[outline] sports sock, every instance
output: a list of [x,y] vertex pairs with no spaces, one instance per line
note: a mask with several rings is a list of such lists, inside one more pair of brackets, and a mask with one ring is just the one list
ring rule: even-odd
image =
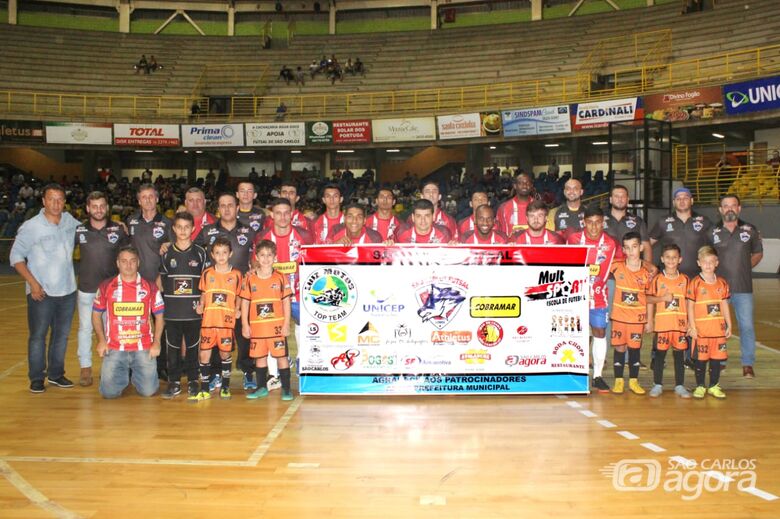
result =
[[640,367],[640,349],[628,348],[629,358],[629,377],[634,379],[638,378]]
[[226,358],[221,360],[222,384],[223,389],[229,389],[230,382],[230,378],[232,367],[232,355]]
[[594,337],[592,349],[593,351],[593,362],[594,378],[601,377],[606,356],[607,347],[606,338],[598,338]]
[[696,382],[697,386],[704,386],[705,380],[705,375],[706,361],[695,360],[695,372]]
[[285,368],[279,369],[279,374],[281,382],[282,389],[285,391],[290,391],[291,377],[291,371],[289,367]]
[[658,385],[662,385],[663,381],[664,366],[665,360],[667,354],[667,350],[655,350],[655,355],[652,363],[653,369],[654,384]]
[[684,364],[685,350],[676,350],[676,348],[673,352],[674,362],[675,382],[675,386],[684,385],[685,369]]
[[710,371],[710,387],[717,385],[719,383],[719,379],[721,368],[721,361],[712,359],[709,361]]
[[615,349],[613,353],[614,363],[614,371],[615,379],[622,379],[624,375],[625,356],[625,352],[620,352]]
[[266,383],[268,374],[268,367],[256,367],[255,369],[256,377],[258,385],[258,388],[266,387]]
[[209,381],[211,369],[210,363],[199,363],[200,372],[201,392],[209,392]]

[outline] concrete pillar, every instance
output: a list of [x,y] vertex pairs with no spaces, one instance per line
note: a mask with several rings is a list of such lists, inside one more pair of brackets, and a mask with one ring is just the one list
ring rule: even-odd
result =
[[8,0],[8,23],[15,26],[18,22],[18,0]]
[[532,21],[537,21],[543,19],[543,0],[531,0]]
[[230,36],[235,36],[235,8],[232,3],[228,6],[228,10],[227,12],[228,16],[228,20],[227,35]]
[[469,144],[467,148],[466,163],[465,165],[467,174],[473,174],[478,176],[476,177],[481,179],[485,165],[485,160],[484,145],[478,144]]
[[438,25],[438,0],[431,0],[430,21],[431,27],[430,25],[431,30],[435,30],[439,28]]
[[185,155],[186,159],[185,161],[187,169],[187,180],[189,185],[194,185],[197,179],[197,155],[194,150],[191,150]]
[[576,138],[570,138],[570,145],[572,160],[572,178],[580,178],[584,173],[586,169],[587,157],[588,150],[587,148],[586,141]]
[[517,163],[516,166],[528,173],[533,173],[533,157],[531,153],[530,146],[524,146],[521,144],[518,148],[516,154],[516,159]]
[[120,33],[130,33],[130,16],[131,12],[130,5],[129,1],[125,0],[120,0],[118,8],[119,14],[119,29]]
[[330,2],[329,11],[329,35],[336,35],[336,28],[337,10],[335,2]]
[[277,152],[275,159],[275,163],[277,159],[281,169],[281,173],[280,177],[283,179],[288,180],[292,177],[291,173],[292,155],[289,150],[282,150]]
[[381,166],[385,162],[387,154],[385,148],[374,148],[374,155],[373,164],[371,164],[372,169],[374,169],[375,173],[375,184],[378,186],[382,185],[382,178],[380,170]]
[[324,164],[322,170],[322,178],[329,178],[331,170],[331,161],[333,152],[327,150],[324,157]]
[[89,185],[95,183],[98,177],[96,164],[97,162],[97,152],[93,151],[85,151],[82,160],[82,168],[81,177],[82,181],[85,185]]

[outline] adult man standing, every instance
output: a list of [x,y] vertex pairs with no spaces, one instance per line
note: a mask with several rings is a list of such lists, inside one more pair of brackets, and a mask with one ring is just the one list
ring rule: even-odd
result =
[[472,214],[462,219],[458,224],[458,235],[462,237],[469,232],[475,231],[476,227],[476,216],[477,208],[483,205],[489,204],[489,199],[485,188],[480,185],[473,190],[470,198],[469,205],[472,209]]
[[561,244],[565,243],[564,239],[557,233],[546,228],[546,224],[548,211],[547,206],[540,200],[536,200],[527,205],[526,210],[526,217],[528,224],[528,228],[517,232],[509,238],[509,242],[525,245],[534,245]]
[[216,221],[215,217],[206,211],[206,202],[204,193],[199,187],[190,187],[185,194],[185,206],[187,210],[193,217],[195,223],[191,237],[192,241],[196,238],[203,226],[212,224]]
[[395,241],[399,243],[436,243],[445,244],[450,242],[452,237],[447,227],[439,225],[434,223],[434,204],[429,200],[424,198],[417,200],[413,205],[412,216],[412,225],[408,225],[397,232]]
[[[285,180],[281,182],[279,190],[279,196],[288,200],[290,204],[292,212],[291,215],[291,224],[296,227],[299,227],[307,231],[312,232],[312,222],[299,210],[295,208],[300,199],[297,190],[297,185],[292,180]],[[267,218],[265,226],[268,228],[272,227],[274,222],[271,218]]]
[[504,244],[508,241],[506,235],[501,231],[495,229],[495,218],[493,209],[487,204],[482,204],[475,209],[476,229],[460,235],[460,243],[469,244],[489,245],[496,244]]
[[583,190],[581,182],[577,179],[571,178],[564,185],[564,193],[565,201],[559,206],[549,212],[547,227],[561,234],[564,238],[568,238],[571,234],[579,231],[584,228],[584,208],[582,204],[582,200]]
[[245,180],[238,183],[236,195],[238,200],[238,210],[237,219],[241,225],[250,227],[253,231],[257,232],[262,229],[265,217],[265,213],[259,208],[254,205],[257,197],[254,184]]
[[[616,243],[621,244],[623,237],[629,232],[639,232],[641,239],[642,257],[645,262],[652,263],[652,248],[650,244],[647,227],[643,219],[637,215],[628,214],[627,209],[629,200],[628,189],[622,185],[615,185],[611,191],[609,200],[611,208],[609,212],[605,215],[604,224],[604,231],[612,237]],[[616,251],[616,259],[621,259],[625,257],[621,246]]]
[[[65,190],[57,184],[49,184],[42,189],[43,208],[39,214],[24,223],[19,229],[10,253],[10,263],[26,282],[28,324],[29,328],[28,351],[28,372],[31,393],[41,393],[45,391],[44,378],[52,385],[67,388],[73,387],[73,383],[65,377],[65,359],[68,337],[77,300],[75,275],[72,262],[75,232],[80,223],[69,214],[63,212],[65,204]],[[47,356],[46,339],[52,329]]]
[[515,177],[514,182],[515,196],[498,207],[497,215],[498,227],[505,235],[510,236],[518,231],[528,227],[528,222],[526,216],[526,207],[532,202],[533,182],[529,174],[524,172],[518,172]]
[[341,210],[341,205],[343,198],[339,186],[335,184],[328,184],[323,187],[321,200],[325,206],[325,212],[316,219],[313,223],[314,238],[316,243],[326,243],[329,232],[334,226],[344,223],[344,216]]
[[[458,231],[457,223],[454,218],[442,210],[439,206],[441,199],[439,184],[433,181],[427,181],[421,185],[421,191],[422,199],[429,200],[432,204],[434,209],[433,218],[433,224],[445,227],[448,231],[451,239],[456,239]],[[412,223],[411,215],[407,223]]]
[[156,188],[150,184],[144,184],[139,187],[137,196],[140,207],[140,211],[130,216],[126,222],[132,244],[138,252],[140,261],[139,272],[144,279],[154,283],[158,273],[161,259],[160,252],[161,244],[171,242],[173,238],[172,229],[172,221],[157,211],[158,194]]
[[[155,358],[160,355],[164,307],[162,298],[155,284],[144,279],[139,273],[139,253],[133,246],[127,246],[120,249],[116,263],[120,274],[106,280],[100,285],[93,306],[92,320],[98,339],[97,352],[103,359],[99,389],[102,396],[108,399],[118,398],[127,386],[132,372],[132,382],[139,394],[148,397],[153,395],[159,387]],[[154,314],[154,326],[149,322]]]
[[393,239],[396,231],[400,228],[401,224],[400,220],[393,213],[393,209],[396,199],[395,195],[390,187],[383,187],[378,190],[375,201],[377,209],[375,213],[367,217],[365,225],[369,228],[379,233],[383,241]]
[[334,227],[330,232],[328,239],[328,243],[339,244],[343,245],[381,243],[384,241],[379,233],[365,226],[366,219],[364,207],[358,204],[350,204],[344,208],[345,222]]
[[755,334],[753,318],[753,301],[752,270],[763,258],[763,249],[761,237],[755,226],[740,219],[741,207],[740,199],[735,195],[725,195],[720,202],[719,211],[723,220],[712,229],[712,243],[718,253],[719,262],[716,273],[725,279],[729,285],[731,303],[734,309],[739,327],[741,358],[743,369],[743,377],[754,378],[755,346]]
[[81,386],[89,386],[93,383],[92,368],[92,308],[97,290],[101,282],[117,275],[117,254],[119,249],[130,241],[124,227],[108,219],[108,202],[105,193],[94,191],[87,196],[86,211],[90,219],[76,229],[75,240],[80,249],[80,262],[77,299],[79,319],[78,342],[78,356],[81,369],[79,382]]

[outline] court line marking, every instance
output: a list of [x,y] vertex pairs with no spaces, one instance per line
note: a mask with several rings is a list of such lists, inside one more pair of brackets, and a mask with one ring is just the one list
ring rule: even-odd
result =
[[419,500],[419,504],[423,506],[431,505],[436,506],[442,506],[446,505],[446,497],[441,495],[422,495]]
[[1,373],[0,374],[0,380],[4,379],[5,378],[11,374],[14,370],[21,366],[26,362],[24,361],[20,361],[12,366]]
[[282,432],[302,403],[304,397],[298,396],[292,403],[282,417],[278,420],[276,424],[266,436],[264,440],[255,450],[249,458],[248,461],[252,466],[256,466],[269,450],[271,445]]
[[734,482],[734,479],[726,475],[721,472],[713,470],[705,471],[705,474],[724,483],[730,482]]
[[566,404],[567,405],[572,408],[582,408],[582,405],[575,401],[567,401]]
[[780,328],[780,323],[764,320],[755,320],[755,323],[762,324],[766,325],[771,327]]
[[0,312],[8,310],[27,306],[27,305],[26,301],[24,304],[21,304],[3,308],[0,308]]
[[0,472],[12,486],[28,499],[31,503],[58,518],[69,519],[73,519],[81,517],[48,498],[29,483],[15,470],[9,464],[4,461],[0,460]]
[[608,420],[604,419],[596,421],[598,424],[606,428],[614,428],[617,426],[616,425]]
[[755,487],[745,487],[742,491],[768,501],[773,501],[779,499],[778,496],[762,490]]
[[666,449],[655,444],[651,442],[646,442],[641,444],[641,446],[649,450],[658,453],[667,451],[666,450]]
[[290,468],[306,469],[309,468],[318,468],[320,467],[320,463],[296,463],[292,462],[287,464],[287,467]]
[[22,284],[26,282],[23,280],[19,281],[17,281],[4,283],[0,284],[0,287],[5,286],[9,286],[11,285]]
[[589,418],[593,418],[598,416],[597,414],[589,410],[580,410],[579,412],[583,415]]
[[617,434],[629,440],[635,440],[640,438],[636,435],[628,431],[617,431]]

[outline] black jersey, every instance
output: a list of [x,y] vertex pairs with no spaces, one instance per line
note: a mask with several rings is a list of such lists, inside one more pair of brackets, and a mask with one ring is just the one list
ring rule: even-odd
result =
[[87,293],[95,293],[103,280],[118,275],[118,270],[116,261],[119,248],[127,244],[129,240],[124,228],[112,221],[108,221],[102,229],[96,229],[88,222],[77,227],[75,237],[75,243],[80,247],[80,260],[78,290]]
[[257,232],[264,227],[265,215],[261,209],[253,206],[251,210],[247,212],[245,212],[239,209],[237,213],[237,219],[241,225],[250,227],[253,231]]
[[204,226],[194,242],[206,248],[210,259],[211,247],[218,237],[225,237],[231,242],[232,250],[232,254],[229,261],[230,265],[240,271],[242,275],[248,271],[256,233],[251,227],[244,225],[239,221],[236,221],[235,227],[231,230],[227,230],[222,224],[219,220],[216,223]]
[[202,317],[196,313],[195,309],[200,298],[199,280],[203,271],[208,266],[205,249],[193,243],[187,250],[180,250],[173,244],[163,256],[159,270],[163,291],[163,297],[165,304],[165,320],[172,321],[183,321],[198,320]]
[[130,216],[126,222],[133,245],[139,252],[140,260],[139,272],[144,279],[152,282],[156,280],[160,265],[160,248],[163,243],[173,241],[172,228],[172,221],[158,212],[151,221],[146,221],[139,212]]

